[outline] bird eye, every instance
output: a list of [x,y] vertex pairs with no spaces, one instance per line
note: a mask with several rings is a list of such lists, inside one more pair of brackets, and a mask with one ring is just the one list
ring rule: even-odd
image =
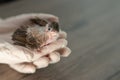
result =
[[48,27],[48,31],[51,31],[53,29],[50,27]]

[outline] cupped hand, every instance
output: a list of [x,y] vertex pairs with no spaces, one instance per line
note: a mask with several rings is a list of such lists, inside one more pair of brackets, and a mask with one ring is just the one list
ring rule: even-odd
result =
[[37,16],[38,17],[42,18],[46,18],[52,21],[53,20],[59,21],[57,20],[59,19],[55,16],[47,14],[23,14],[25,15],[21,15],[8,18],[4,20],[0,20],[0,63],[8,64],[10,67],[19,72],[24,73],[33,73],[38,69],[46,67],[50,64],[55,63],[59,61],[60,61],[60,57],[67,57],[71,52],[71,51],[67,46],[67,41],[66,39],[67,35],[64,31],[60,31],[59,36],[59,38],[54,42],[53,42],[46,46],[42,47],[40,51],[39,52],[32,50],[29,49],[21,46],[16,45],[15,46],[11,40],[11,36],[12,34],[15,30],[17,28],[24,24],[30,19]]

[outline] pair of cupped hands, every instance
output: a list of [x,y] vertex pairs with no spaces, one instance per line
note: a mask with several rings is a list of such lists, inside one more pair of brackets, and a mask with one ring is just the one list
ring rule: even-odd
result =
[[14,46],[12,39],[11,41],[11,36],[15,30],[21,26],[21,25],[25,24],[26,21],[30,20],[30,19],[35,17],[44,18],[52,20],[58,20],[58,18],[56,16],[48,14],[23,14],[21,15],[15,16],[4,19],[0,19],[0,63],[7,64],[13,69],[21,73],[33,73],[38,69],[47,67],[50,64],[56,63],[61,60],[60,59],[61,55],[63,57],[67,57],[71,52],[71,51],[67,46],[67,42],[66,38],[67,36],[66,32],[62,31],[60,31],[59,36],[59,38],[55,41],[46,46],[42,47],[40,52],[35,51],[21,46],[15,45]]

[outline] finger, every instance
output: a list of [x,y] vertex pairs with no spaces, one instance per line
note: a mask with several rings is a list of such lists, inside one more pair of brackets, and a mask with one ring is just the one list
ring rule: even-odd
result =
[[48,57],[44,57],[40,58],[33,62],[33,63],[37,68],[38,69],[47,67],[49,63],[49,61]]
[[16,25],[21,24],[22,24],[29,20],[33,18],[36,18],[37,17],[42,19],[46,19],[50,21],[56,21],[57,22],[58,21],[58,17],[55,16],[50,14],[36,13],[37,14],[33,13],[29,13],[31,14],[23,14],[15,16],[5,19],[5,22],[9,23],[18,24]]
[[37,17],[39,17],[48,21],[53,22],[59,22],[59,18],[57,16],[49,14],[38,14]]
[[59,39],[66,39],[67,37],[67,33],[63,31],[60,31],[59,36],[58,40]]
[[37,13],[39,14],[30,13],[32,14],[24,14],[11,17],[10,17],[6,19],[3,20],[5,21],[0,22],[1,26],[0,27],[0,33],[4,33],[11,32],[15,30],[22,25],[26,24],[26,21],[27,23],[30,19],[38,17],[42,19],[46,19],[50,21],[53,21],[58,22],[59,21],[57,17],[53,15],[49,14],[43,14]]
[[46,46],[41,49],[41,54],[40,55],[42,56],[47,55],[47,54],[52,52],[58,49],[65,47],[67,44],[67,40],[63,39],[60,39]]
[[3,20],[5,21],[0,22],[0,33],[5,33],[12,32],[18,28],[19,27],[20,27],[26,23],[29,19],[33,17],[32,14],[26,15],[28,14],[23,14],[21,15],[10,17],[6,19]]
[[60,61],[60,54],[57,52],[52,52],[54,53],[50,53],[48,57],[49,57],[50,61],[50,63],[56,63]]
[[60,55],[64,57],[68,57],[69,56],[71,52],[70,48],[66,47],[64,48],[60,48],[62,49],[57,50],[60,54]]
[[20,64],[13,64],[9,65],[11,68],[21,73],[35,73],[36,69],[36,68],[33,64],[27,63],[24,63]]

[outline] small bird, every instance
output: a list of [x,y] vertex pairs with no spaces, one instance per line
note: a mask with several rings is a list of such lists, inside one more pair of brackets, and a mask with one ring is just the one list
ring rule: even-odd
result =
[[15,45],[18,45],[26,47],[30,49],[39,49],[39,48],[44,46],[56,40],[57,40],[57,39],[59,36],[60,27],[59,29],[59,23],[55,21],[50,21],[36,17],[31,19],[28,21],[28,22],[17,29],[16,30],[13,34],[12,36],[12,40],[13,40]]

